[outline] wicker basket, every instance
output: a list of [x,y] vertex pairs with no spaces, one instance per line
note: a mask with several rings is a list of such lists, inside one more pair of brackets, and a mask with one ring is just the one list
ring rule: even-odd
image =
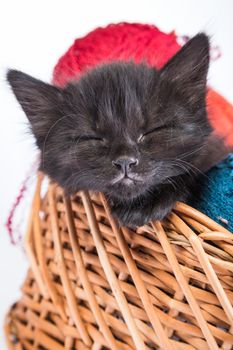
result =
[[30,263],[30,269],[22,289],[22,297],[11,309],[6,319],[5,328],[9,349],[20,350],[65,350],[102,350],[111,349],[115,350],[150,349],[180,350],[233,349],[233,235],[212,220],[187,205],[179,203],[167,220],[161,223],[153,222],[134,231],[125,227],[119,228],[110,214],[108,206],[102,194],[91,195],[86,192],[81,192],[71,198],[65,197],[61,188],[51,183],[46,194],[42,199],[41,192],[41,183],[43,179],[39,174],[26,240],[26,249]]

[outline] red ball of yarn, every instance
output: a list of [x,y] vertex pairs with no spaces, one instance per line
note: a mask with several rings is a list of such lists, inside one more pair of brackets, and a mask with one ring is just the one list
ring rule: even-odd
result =
[[152,25],[121,23],[117,24],[111,24],[104,28],[98,28],[88,34],[82,38],[76,39],[74,43],[66,53],[58,62],[54,70],[53,81],[55,85],[64,85],[72,78],[99,64],[118,60],[127,61],[132,60],[136,63],[144,61],[149,65],[154,67],[161,68],[180,48],[174,32],[167,34],[162,32],[156,27]]
[[[180,49],[175,32],[167,34],[161,31],[156,27],[152,25],[133,23],[120,23],[118,24],[111,24],[104,28],[98,28],[92,31],[82,38],[76,39],[74,43],[64,55],[59,60],[54,69],[53,76],[53,83],[59,86],[63,86],[75,77],[77,77],[89,69],[101,64],[118,60],[127,61],[131,60],[137,63],[144,61],[150,66],[160,68]],[[224,137],[227,143],[233,145],[233,106],[220,95],[210,88],[207,96],[209,120],[218,134]]]

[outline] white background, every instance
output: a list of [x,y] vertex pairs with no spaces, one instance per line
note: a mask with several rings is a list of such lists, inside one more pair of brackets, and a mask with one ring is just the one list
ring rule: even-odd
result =
[[[211,65],[209,76],[211,84],[220,92],[233,102],[233,47],[232,43],[233,33],[233,0],[196,0],[192,1],[170,0],[145,0],[141,1],[133,0],[105,0],[92,1],[88,0],[78,1],[71,0],[63,1],[42,0],[38,1],[28,0],[0,0],[0,121],[0,163],[1,167],[0,176],[0,272],[0,350],[6,350],[2,328],[2,324],[7,308],[20,296],[19,289],[24,278],[27,266],[27,260],[20,246],[11,246],[4,225],[7,215],[19,189],[20,185],[32,163],[36,153],[32,138],[27,134],[26,119],[12,95],[5,81],[5,71],[7,67],[17,68],[46,81],[50,80],[52,70],[57,60],[68,48],[76,37],[80,37],[97,26],[103,26],[111,22],[123,21],[149,23],[157,25],[161,29],[168,32],[175,29],[178,34],[184,34],[193,35],[200,31],[205,31],[212,36],[212,42],[220,46],[222,53],[222,58]],[[27,210],[21,215],[25,222]]]

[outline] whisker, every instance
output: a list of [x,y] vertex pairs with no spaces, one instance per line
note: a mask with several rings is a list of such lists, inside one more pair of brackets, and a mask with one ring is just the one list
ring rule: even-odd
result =
[[204,145],[200,146],[200,147],[189,152],[186,152],[180,155],[178,159],[181,159],[187,157],[200,151],[206,146]]
[[174,189],[175,190],[177,190],[177,187],[172,179],[173,178],[169,178],[167,179],[168,183],[170,183]]
[[63,116],[57,120],[56,121],[49,129],[47,134],[46,135],[43,145],[42,150],[42,163],[44,169],[45,154],[46,144],[46,143],[50,134],[51,134],[51,132],[56,125],[62,120],[66,118],[71,117],[71,115],[69,114]]
[[208,175],[192,164],[181,159],[177,159],[177,161],[184,164],[184,166],[191,168],[188,170],[194,171],[192,172],[197,173],[201,175],[202,175],[207,178],[210,179]]

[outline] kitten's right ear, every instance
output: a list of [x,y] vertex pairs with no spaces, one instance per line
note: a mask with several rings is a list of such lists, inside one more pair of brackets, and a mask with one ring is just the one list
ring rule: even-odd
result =
[[9,70],[7,73],[7,79],[17,99],[29,120],[34,134],[37,140],[39,148],[43,142],[50,127],[61,115],[61,106],[63,99],[63,94],[61,89],[43,82],[17,70]]
[[163,86],[163,92],[165,91],[167,96],[176,91],[194,107],[199,108],[200,101],[205,99],[206,92],[207,76],[209,64],[209,55],[210,45],[208,36],[203,33],[199,33],[186,43],[165,65],[160,72],[160,76],[161,86]]

